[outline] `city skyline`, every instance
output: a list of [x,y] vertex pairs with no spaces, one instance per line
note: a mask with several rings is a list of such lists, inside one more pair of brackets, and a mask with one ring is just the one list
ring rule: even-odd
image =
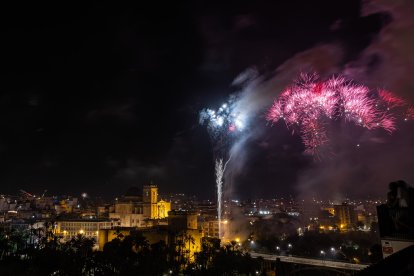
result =
[[240,163],[229,163],[231,170],[225,181],[226,188],[237,198],[259,198],[270,194],[312,197],[311,190],[322,197],[356,197],[384,195],[390,182],[402,179],[409,183],[414,181],[411,158],[414,153],[413,122],[398,122],[396,134],[390,135],[381,130],[370,132],[354,126],[339,124],[333,126],[332,155],[319,161],[306,154],[300,138],[282,125],[270,127],[263,118],[272,101],[303,71],[316,71],[324,78],[340,74],[372,89],[385,88],[413,105],[414,101],[410,76],[412,42],[409,35],[411,5],[362,3],[358,1],[332,3],[325,1],[257,4],[246,2],[216,6],[206,1],[168,4],[162,12],[158,6],[114,6],[102,4],[90,4],[82,8],[54,6],[52,14],[41,4],[24,7],[10,7],[3,23],[6,50],[2,54],[2,76],[0,105],[2,132],[0,136],[0,193],[15,194],[21,189],[36,193],[47,190],[52,194],[79,194],[83,192],[104,197],[120,195],[131,186],[139,186],[154,182],[166,193],[181,192],[212,200],[215,196],[213,147],[205,127],[198,125],[199,113],[203,108],[217,109],[232,95],[245,95],[247,84],[239,79],[247,77],[263,84],[276,84],[270,92],[252,91],[269,100],[250,120]]

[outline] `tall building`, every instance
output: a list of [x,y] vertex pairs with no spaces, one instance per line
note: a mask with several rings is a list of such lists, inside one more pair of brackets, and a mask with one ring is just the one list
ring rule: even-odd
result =
[[356,213],[354,209],[354,206],[346,204],[341,204],[343,205],[334,205],[334,212],[335,216],[337,219],[339,224],[339,228],[342,230],[348,230],[352,228],[356,223],[357,222],[357,218]]
[[158,209],[157,205],[158,197],[158,189],[156,185],[145,185],[143,188],[143,199],[144,215],[145,217],[150,219],[154,219],[158,218]]

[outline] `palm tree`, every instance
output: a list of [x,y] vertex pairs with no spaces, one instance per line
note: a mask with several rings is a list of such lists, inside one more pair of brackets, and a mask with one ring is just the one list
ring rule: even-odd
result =
[[183,235],[183,240],[186,244],[188,241],[188,250],[186,250],[187,254],[187,263],[189,263],[191,259],[191,244],[194,245],[195,243],[195,239],[190,234],[186,233],[184,234]]
[[176,243],[178,247],[178,261],[181,265],[181,261],[182,262],[184,258],[183,254],[184,250],[183,249],[185,246],[185,244],[181,235],[181,239],[177,239],[177,243]]

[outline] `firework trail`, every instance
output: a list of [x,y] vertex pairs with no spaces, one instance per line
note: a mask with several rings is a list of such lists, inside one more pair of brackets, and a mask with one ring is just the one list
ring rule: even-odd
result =
[[323,145],[327,144],[329,140],[326,130],[326,126],[329,120],[338,120],[343,119],[347,122],[351,122],[370,130],[381,128],[390,133],[396,130],[396,121],[395,112],[397,108],[407,108],[404,121],[414,118],[414,108],[408,108],[407,103],[402,99],[385,90],[372,91],[365,86],[346,81],[343,77],[332,77],[326,81],[322,81],[317,74],[301,74],[299,78],[290,87],[286,88],[274,102],[267,114],[266,119],[273,123],[283,120],[288,128],[293,130],[298,129],[307,153],[317,156],[319,148]]
[[200,125],[207,125],[207,129],[213,144],[213,149],[215,160],[215,170],[217,193],[217,208],[219,228],[219,237],[222,238],[223,233],[221,224],[222,216],[223,192],[223,180],[227,165],[231,159],[231,154],[225,163],[222,162],[228,155],[228,149],[232,139],[245,128],[244,117],[240,114],[235,112],[234,109],[236,98],[232,96],[228,102],[223,104],[218,110],[204,109],[200,112]]
[[221,228],[222,214],[223,194],[223,181],[224,173],[226,169],[227,165],[231,159],[231,154],[229,158],[223,166],[223,159],[219,159],[215,161],[216,182],[217,186],[217,209],[218,213],[219,229],[219,237],[222,237],[222,226]]
[[223,179],[225,168],[223,165],[223,159],[219,159],[215,161],[216,182],[217,188],[217,208],[219,227],[219,236],[221,239],[222,235],[221,223],[222,219],[222,203]]

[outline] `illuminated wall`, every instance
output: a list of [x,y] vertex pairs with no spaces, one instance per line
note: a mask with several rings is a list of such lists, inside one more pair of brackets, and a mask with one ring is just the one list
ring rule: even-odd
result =
[[168,217],[168,212],[171,211],[171,203],[169,202],[163,201],[165,200],[160,200],[157,204],[157,218],[162,219]]

